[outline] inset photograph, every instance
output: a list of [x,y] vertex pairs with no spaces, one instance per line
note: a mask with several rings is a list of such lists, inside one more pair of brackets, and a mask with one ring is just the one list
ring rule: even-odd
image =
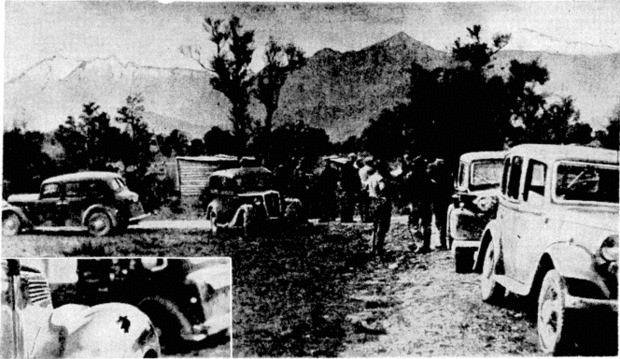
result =
[[170,258],[143,257],[139,258],[40,258],[2,259],[2,358],[146,358],[169,357],[232,357],[231,289],[232,285],[231,259],[226,257]]

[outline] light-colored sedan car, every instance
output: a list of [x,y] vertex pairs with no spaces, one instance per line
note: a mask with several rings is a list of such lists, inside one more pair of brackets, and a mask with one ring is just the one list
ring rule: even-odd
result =
[[497,199],[496,192],[500,184],[504,157],[507,152],[491,151],[485,152],[474,152],[463,154],[460,159],[455,185],[454,203],[448,207],[447,222],[447,236],[455,258],[455,270],[459,273],[472,272],[474,261],[474,255],[478,249],[482,232],[486,225],[495,215]]
[[[601,327],[597,323],[586,325],[583,314],[593,310],[605,312],[602,317],[617,317],[618,261],[619,152],[615,151],[575,146],[547,145],[519,145],[510,150],[504,161],[504,168],[496,218],[489,223],[484,230],[475,269],[481,272],[480,288],[483,301],[500,301],[507,291],[517,294],[519,298],[537,300],[537,324],[540,347],[544,352],[559,355],[575,353],[583,339],[607,335],[617,339],[617,325],[614,333],[600,332]],[[579,336],[579,332],[589,334]]]

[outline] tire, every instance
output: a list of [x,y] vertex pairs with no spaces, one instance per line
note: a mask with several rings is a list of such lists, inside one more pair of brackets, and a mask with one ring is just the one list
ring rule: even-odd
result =
[[210,231],[211,231],[212,236],[215,236],[214,237],[218,235],[219,229],[217,225],[217,216],[216,212],[212,210],[209,215],[209,219],[211,227]]
[[183,332],[187,333],[191,333],[191,325],[187,319],[176,305],[172,302],[166,299],[159,297],[144,298],[138,305],[138,308],[144,312],[149,318],[160,334],[159,338],[160,344],[164,353],[174,353],[182,349],[184,342],[182,335]]
[[[452,246],[454,239],[451,235],[451,231],[450,220],[451,213],[454,209],[454,205],[452,204],[448,207],[448,211],[446,219],[446,234],[447,244],[449,249],[452,249]],[[457,273],[461,273],[459,272],[457,271]],[[456,253],[455,256],[456,258]]]
[[10,213],[6,215],[3,215],[2,226],[2,236],[13,236],[18,234],[21,228],[21,221],[18,215],[14,213]]
[[474,252],[470,249],[466,248],[464,249],[460,249],[456,248],[454,253],[455,259],[455,273],[468,273],[472,272],[473,268],[474,260],[473,256]]
[[494,273],[494,269],[497,262],[497,253],[496,255],[493,242],[491,240],[486,249],[482,271],[480,278],[480,285],[481,297],[484,302],[491,303],[498,303],[503,299],[505,291],[501,285],[491,278]]
[[564,356],[569,354],[574,345],[575,341],[574,332],[576,328],[575,313],[565,309],[565,295],[567,291],[564,280],[556,270],[553,269],[547,272],[543,280],[538,299],[537,322],[537,328],[540,348],[543,352],[557,356]]
[[90,234],[96,237],[100,237],[105,236],[111,233],[113,229],[112,222],[110,218],[106,213],[101,211],[97,211],[89,215],[86,221],[86,226]]

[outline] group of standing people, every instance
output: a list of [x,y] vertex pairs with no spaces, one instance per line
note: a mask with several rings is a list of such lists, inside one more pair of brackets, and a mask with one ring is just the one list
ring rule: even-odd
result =
[[403,156],[400,174],[393,175],[387,162],[370,157],[360,158],[351,153],[344,164],[339,165],[334,161],[327,161],[319,179],[321,191],[320,195],[325,205],[320,221],[335,220],[339,208],[341,222],[353,222],[356,204],[363,223],[373,222],[372,248],[373,254],[383,257],[385,239],[389,229],[394,200],[400,200],[400,204],[409,209],[409,229],[413,239],[422,239],[422,245],[416,249],[416,253],[428,253],[431,249],[430,245],[432,219],[434,214],[436,225],[440,233],[440,245],[437,249],[447,249],[446,226],[447,209],[451,201],[452,189],[452,181],[443,161],[439,159],[431,162],[420,156],[412,159],[408,154]]

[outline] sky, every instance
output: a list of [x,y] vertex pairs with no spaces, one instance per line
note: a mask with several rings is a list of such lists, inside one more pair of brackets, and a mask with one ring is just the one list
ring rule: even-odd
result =
[[[113,55],[124,62],[161,67],[199,68],[196,62],[180,53],[179,46],[190,45],[201,48],[206,63],[215,50],[202,27],[204,17],[227,18],[234,14],[241,17],[245,30],[255,30],[256,51],[259,55],[270,35],[282,42],[293,42],[310,56],[322,48],[331,48],[338,51],[358,50],[403,31],[415,39],[440,50],[448,49],[457,37],[467,37],[466,28],[476,24],[482,25],[484,39],[489,41],[494,33],[509,33],[513,35],[507,49],[529,50],[592,55],[620,52],[620,5],[615,1],[523,1],[371,3],[256,3],[242,3],[176,2],[167,4],[150,1],[43,1],[5,2],[4,78],[7,82],[43,59],[57,55],[73,59],[86,60]],[[258,70],[262,64],[262,56],[254,56],[253,68]]]

